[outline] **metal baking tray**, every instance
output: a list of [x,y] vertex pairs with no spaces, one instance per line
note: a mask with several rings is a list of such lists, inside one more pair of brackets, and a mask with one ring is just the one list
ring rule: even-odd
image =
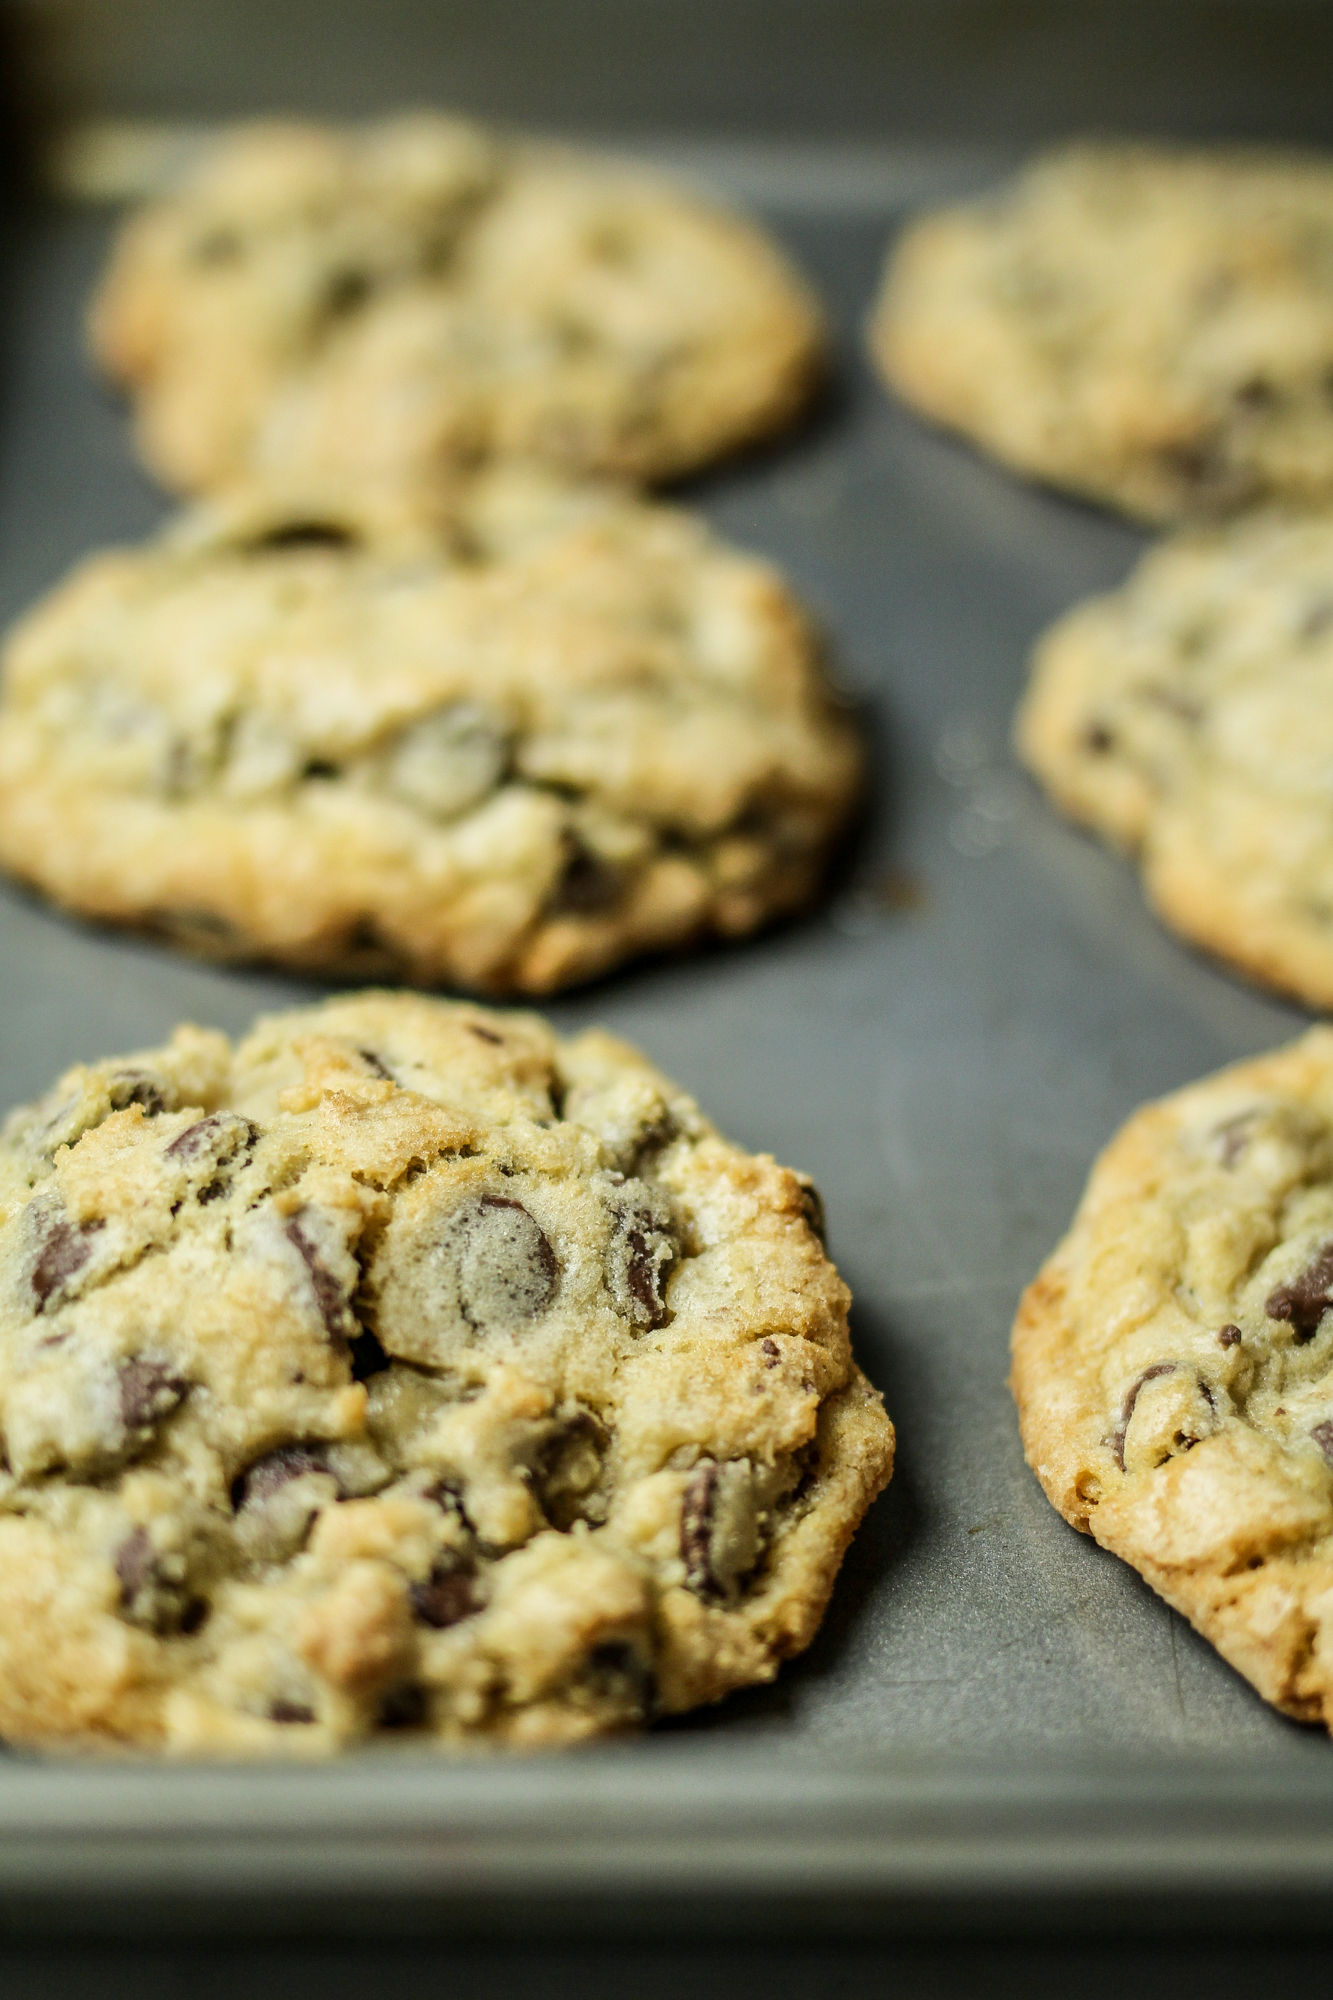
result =
[[[856,1347],[900,1427],[899,1471],[853,1546],[820,1638],[775,1684],[631,1743],[543,1759],[362,1754],[320,1771],[0,1759],[0,1924],[354,1926],[375,1930],[776,1929],[1317,1923],[1333,1886],[1333,1748],[1276,1715],[1125,1567],[1062,1524],[1025,1470],[1006,1382],[1008,1328],[1020,1289],[1065,1228],[1094,1154],[1138,1102],[1293,1034],[1303,1019],[1178,945],[1144,911],[1131,870],[1061,823],[1013,767],[1005,741],[1030,642],[1054,613],[1125,574],[1143,538],[1106,514],[1022,485],[894,407],[867,369],[860,332],[885,243],[905,208],[984,181],[1002,160],[955,152],[802,151],[771,145],[675,151],[670,161],[753,200],[820,285],[840,332],[835,386],[803,432],[682,492],[725,533],[776,558],[823,621],[836,674],[863,708],[875,755],[870,813],[841,879],[814,915],[737,948],[637,967],[549,1007],[564,1030],[597,1021],[640,1044],[738,1140],[810,1171],[826,1195],[833,1254],[854,1288]],[[8,619],[89,548],[150,530],[165,504],[131,462],[122,413],[84,370],[80,316],[111,226],[105,214],[51,204],[14,227],[0,277],[0,615]],[[154,1043],[184,1017],[239,1032],[257,1011],[309,997],[312,986],[255,971],[221,971],[69,921],[8,888],[0,890],[0,1101],[21,1101],[73,1060]]]

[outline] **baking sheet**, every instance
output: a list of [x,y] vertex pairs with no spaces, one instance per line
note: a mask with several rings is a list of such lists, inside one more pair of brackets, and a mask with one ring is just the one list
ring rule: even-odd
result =
[[[891,405],[862,360],[859,329],[902,198],[954,192],[982,167],[957,153],[872,160],[812,183],[773,147],[731,158],[740,186],[769,202],[770,218],[821,288],[841,330],[835,391],[801,435],[682,491],[724,533],[779,560],[824,623],[837,676],[862,704],[875,747],[873,808],[842,881],[815,915],[744,946],[633,969],[548,1007],[565,1032],[596,1021],[640,1044],[737,1139],[813,1173],[828,1203],[831,1251],[854,1288],[856,1349],[899,1425],[899,1471],[852,1549],[821,1637],[777,1682],[631,1745],[516,1763],[367,1754],[325,1771],[224,1771],[0,1761],[0,1922],[207,1923],[510,1926],[516,1921],[692,1926],[1190,1920],[1242,1924],[1318,1915],[1333,1884],[1333,1747],[1276,1715],[1126,1568],[1062,1524],[1025,1470],[1005,1380],[1008,1329],[1019,1291],[1065,1228],[1093,1156],[1136,1103],[1299,1031],[1305,1019],[1180,947],[1144,911],[1131,870],[1058,821],[1011,764],[1005,737],[1031,639],[1063,606],[1125,574],[1144,538],[1107,514],[1021,485]],[[0,615],[7,620],[87,549],[149,530],[165,504],[132,464],[121,411],[84,370],[79,319],[111,227],[106,215],[52,205],[18,226],[0,275]],[[35,1094],[68,1062],[155,1043],[185,1017],[239,1033],[259,1010],[310,998],[310,982],[205,968],[157,947],[85,928],[0,888],[0,1102]]]

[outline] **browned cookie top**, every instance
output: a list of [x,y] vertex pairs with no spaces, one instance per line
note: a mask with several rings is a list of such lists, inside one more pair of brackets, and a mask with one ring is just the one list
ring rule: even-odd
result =
[[207,953],[487,990],[539,992],[594,974],[640,951],[742,932],[809,897],[856,790],[860,763],[854,733],[823,680],[813,633],[773,570],[718,543],[698,521],[605,488],[575,487],[513,467],[458,479],[424,506],[400,492],[314,480],[247,489],[193,511],[158,541],[87,562],[12,635],[0,708],[0,859],[76,910],[164,931]]
[[181,1028],[165,1048],[70,1071],[41,1103],[11,1115],[0,1146],[0,1728],[11,1742],[126,1740],[192,1752],[323,1753],[382,1731],[543,1744],[635,1725],[767,1677],[813,1635],[847,1541],[892,1467],[893,1429],[850,1356],[845,1289],[823,1251],[817,1198],[800,1176],[732,1147],[636,1053],[596,1032],[562,1043],[540,1020],[407,996],[370,993],[262,1021],[235,1051],[221,1035]]

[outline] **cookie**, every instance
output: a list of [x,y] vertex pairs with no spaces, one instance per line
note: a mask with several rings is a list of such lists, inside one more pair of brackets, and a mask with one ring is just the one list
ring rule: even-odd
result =
[[127,1742],[195,1754],[320,1755],[372,1737],[539,1746],[632,1727],[769,1678],[813,1636],[854,1528],[892,1471],[894,1431],[848,1344],[846,1289],[824,1251],[818,1197],[806,1178],[726,1143],[690,1101],[631,1049],[597,1030],[563,1042],[539,1019],[401,994],[369,993],[262,1020],[235,1050],[221,1034],[182,1027],[164,1049],[70,1070],[44,1100],[9,1116],[0,1144],[0,1734],[15,1744]]
[[775,573],[718,543],[696,519],[621,495],[505,468],[465,479],[431,510],[370,487],[251,488],[201,506],[147,547],[94,557],[29,617],[9,643],[0,713],[0,861],[65,906],[97,918],[154,929],[209,955],[495,992],[541,992],[596,974],[636,953],[744,932],[808,899],[858,786],[855,733],[821,678],[813,634]]
[[1017,725],[1018,749],[1064,809],[1138,857],[1150,902],[1173,928],[1257,978],[1321,1008],[1333,1007],[1333,590],[1333,512],[1294,516],[1265,512],[1219,528],[1180,535],[1149,553],[1122,590],[1074,609],[1041,642]]
[[1137,1112],[1101,1156],[1068,1236],[1025,1295],[1014,1330],[1012,1379],[1027,1457],[1049,1498],[1066,1519],[1131,1564],[1271,1702],[1304,1722],[1333,1722],[1333,1031],[1319,1027],[1282,1050],[1236,1066]]
[[92,312],[91,339],[99,365],[132,394],[144,462],[171,488],[208,491],[261,467],[351,475],[419,473],[497,453],[538,458],[562,469],[655,481],[678,475],[783,427],[804,406],[823,368],[824,327],[812,294],[758,229],[621,163],[513,141],[448,117],[416,116],[342,130],[292,123],[238,127],[210,147],[176,194],[148,208],[126,228]]
[[1333,495],[1333,165],[1319,158],[1238,149],[1206,152],[1124,144],[1074,147],[1039,160],[998,194],[911,225],[890,261],[871,327],[872,349],[889,383],[910,403],[1018,470],[1158,522],[1272,498],[1314,501]]

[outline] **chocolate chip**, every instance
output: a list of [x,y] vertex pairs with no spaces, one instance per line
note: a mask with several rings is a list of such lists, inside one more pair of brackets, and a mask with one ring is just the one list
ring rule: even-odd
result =
[[711,1548],[714,1507],[720,1468],[712,1461],[703,1461],[691,1475],[683,1493],[680,1530],[680,1554],[685,1567],[687,1586],[701,1597],[714,1597],[720,1594],[718,1582],[712,1571]]
[[622,885],[622,874],[572,836],[567,836],[567,858],[560,880],[546,906],[552,914],[585,914],[605,910],[619,898]]
[[307,549],[345,550],[358,546],[359,538],[353,529],[338,522],[309,518],[279,523],[249,538],[244,544],[244,551],[251,554],[276,553]]
[[1329,1465],[1333,1467],[1333,1421],[1324,1420],[1312,1427],[1310,1435],[1317,1444]]
[[465,1225],[459,1264],[460,1300],[465,1319],[474,1327],[501,1326],[537,1316],[549,1303],[556,1288],[559,1265],[546,1235],[522,1203],[515,1199],[493,1194],[483,1194]]
[[372,275],[360,269],[348,268],[331,274],[325,285],[321,302],[321,311],[327,318],[345,317],[360,309],[372,296],[375,287]]
[[427,1581],[410,1585],[409,1595],[414,1615],[421,1622],[435,1629],[446,1629],[473,1615],[483,1607],[477,1592],[474,1575],[462,1557],[444,1553],[438,1558]]
[[630,1710],[637,1720],[648,1720],[656,1706],[656,1682],[652,1669],[633,1645],[626,1641],[613,1640],[600,1643],[588,1654],[586,1679],[593,1694]]
[[211,1608],[206,1599],[197,1596],[187,1600],[180,1614],[178,1630],[185,1636],[191,1636],[201,1628],[208,1618]]
[[605,1500],[601,1487],[604,1460],[608,1442],[606,1430],[589,1410],[579,1407],[561,1415],[544,1442],[532,1468],[533,1484],[550,1525],[567,1532],[577,1520],[604,1520]]
[[760,1343],[760,1349],[766,1358],[764,1364],[765,1369],[770,1369],[778,1364],[780,1357],[780,1351],[775,1340],[766,1336]]
[[172,1375],[166,1365],[140,1356],[122,1363],[119,1370],[119,1398],[121,1419],[127,1432],[150,1430],[159,1420],[173,1411],[190,1391],[191,1383],[186,1379]]
[[379,1726],[386,1729],[410,1729],[423,1727],[427,1714],[425,1690],[417,1683],[404,1683],[388,1691],[381,1703],[378,1718]]
[[1227,1324],[1220,1329],[1217,1336],[1220,1345],[1227,1349],[1241,1344],[1243,1336],[1240,1328],[1233,1324]]
[[1116,740],[1113,732],[1104,723],[1094,722],[1087,726],[1083,734],[1083,746],[1089,752],[1096,755],[1109,754],[1115,747]]
[[1236,405],[1249,410],[1256,411],[1272,407],[1278,399],[1277,391],[1274,385],[1261,375],[1254,375],[1239,384],[1232,393]]
[[1324,1313],[1333,1302],[1333,1241],[1322,1246],[1309,1266],[1294,1279],[1273,1289],[1265,1304],[1266,1317],[1286,1321],[1292,1325],[1297,1345],[1304,1345],[1318,1332]]
[[316,1304],[329,1336],[341,1342],[351,1332],[349,1307],[341,1284],[323,1264],[315,1244],[296,1216],[286,1224],[285,1235],[300,1254],[307,1268]]
[[44,1312],[48,1303],[87,1262],[91,1254],[89,1238],[104,1226],[101,1219],[79,1226],[64,1220],[55,1223],[48,1231],[34,1265],[30,1282],[36,1301],[35,1311],[39,1315]]
[[1173,1362],[1160,1362],[1144,1370],[1131,1386],[1125,1398],[1120,1422],[1112,1436],[1111,1447],[1120,1471],[1125,1471],[1124,1449],[1127,1431],[1141,1391],[1147,1382],[1174,1372],[1177,1364]]
[[259,1137],[259,1130],[250,1120],[229,1112],[220,1112],[207,1116],[184,1129],[165,1148],[166,1156],[186,1162],[209,1155],[219,1162],[248,1157]]
[[503,1037],[476,1023],[470,1022],[466,1024],[470,1032],[479,1039],[496,1046],[503,1046]]
[[325,1448],[319,1444],[293,1443],[276,1448],[255,1461],[233,1481],[231,1495],[234,1508],[261,1504],[289,1482],[310,1473],[327,1473],[329,1469]]
[[642,1316],[650,1328],[659,1328],[672,1316],[661,1295],[662,1261],[655,1245],[642,1228],[632,1227],[627,1233],[628,1257],[626,1273],[628,1285],[635,1300],[642,1309]]
[[1228,470],[1219,438],[1204,435],[1193,439],[1182,439],[1159,448],[1157,456],[1162,469],[1170,479],[1191,491],[1219,490],[1226,483]]
[[137,1527],[117,1548],[114,1560],[115,1570],[121,1586],[120,1600],[122,1608],[129,1609],[152,1579],[156,1563],[156,1550],[145,1528]]
[[827,1230],[825,1210],[822,1196],[812,1181],[802,1178],[800,1182],[801,1194],[801,1208],[810,1229],[823,1247],[827,1241]]
[[273,1702],[269,1710],[269,1719],[275,1723],[289,1725],[312,1725],[316,1719],[313,1709],[306,1705],[280,1699]]
[[134,1105],[141,1106],[149,1117],[157,1116],[168,1107],[168,1095],[159,1083],[142,1073],[126,1071],[111,1079],[108,1088],[109,1101],[113,1110],[122,1110]]
[[388,1370],[391,1364],[388,1356],[375,1334],[368,1330],[364,1330],[350,1340],[349,1348],[352,1378],[356,1381],[365,1381]]
[[391,1072],[376,1053],[368,1048],[358,1048],[357,1052],[361,1059],[370,1069],[373,1075],[381,1080],[396,1081]]

